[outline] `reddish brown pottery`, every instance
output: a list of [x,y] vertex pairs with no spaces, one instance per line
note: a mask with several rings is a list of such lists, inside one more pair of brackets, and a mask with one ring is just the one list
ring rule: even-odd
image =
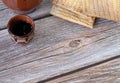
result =
[[[22,15],[18,15],[13,17],[9,20],[8,24],[7,29],[8,27],[8,31],[12,40],[18,44],[23,45],[24,45],[30,42],[30,41],[33,37],[34,35],[35,25],[32,19],[33,18],[28,17],[30,16]],[[27,34],[22,36],[18,36],[14,34],[13,34],[11,30],[12,30],[12,24],[13,26],[15,22],[17,22],[18,21],[24,21],[30,24],[31,24],[31,26],[32,30]]]
[[30,12],[34,11],[41,2],[43,0],[2,0],[5,5],[6,5],[17,13],[22,14],[30,13]]

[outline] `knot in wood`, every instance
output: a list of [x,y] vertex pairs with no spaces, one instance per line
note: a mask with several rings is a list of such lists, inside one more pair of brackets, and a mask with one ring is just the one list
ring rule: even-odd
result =
[[74,40],[70,42],[69,45],[71,47],[78,47],[81,41],[82,40]]

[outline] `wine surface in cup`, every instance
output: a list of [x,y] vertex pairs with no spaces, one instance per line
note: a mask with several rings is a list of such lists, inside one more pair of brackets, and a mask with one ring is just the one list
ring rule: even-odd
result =
[[31,24],[28,23],[24,21],[18,21],[14,23],[11,28],[12,33],[17,36],[24,36],[31,32],[32,28]]

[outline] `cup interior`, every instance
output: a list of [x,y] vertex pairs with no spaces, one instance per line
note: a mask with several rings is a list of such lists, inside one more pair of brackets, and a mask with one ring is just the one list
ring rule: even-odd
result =
[[18,15],[10,19],[10,21],[8,23],[8,30],[10,34],[17,36],[22,36],[20,37],[25,36],[29,36],[29,34],[31,34],[34,30],[34,26],[35,28],[33,20],[28,16],[24,15]]

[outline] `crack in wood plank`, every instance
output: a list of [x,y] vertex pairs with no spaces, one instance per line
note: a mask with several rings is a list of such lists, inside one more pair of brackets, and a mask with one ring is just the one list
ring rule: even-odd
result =
[[[39,78],[33,79],[26,82],[24,83],[37,83],[35,82],[40,83],[55,83],[53,82],[59,83],[55,80],[63,81],[62,82],[67,81],[66,79],[62,80],[58,80],[72,74],[77,73],[81,71],[81,72],[84,71],[85,71],[91,68],[101,65],[108,63],[115,60],[119,60],[120,59],[120,55],[119,55],[115,57],[112,57],[103,61],[93,64],[89,65],[79,69],[72,71],[59,75],[55,77],[49,78],[45,80],[41,81],[39,81]],[[98,77],[92,77],[89,79],[94,79],[105,76],[106,75],[101,75]],[[108,75],[108,74],[107,73],[107,75]],[[60,83],[61,83],[61,82],[60,82]]]
[[64,75],[63,75],[49,79],[42,81],[38,82],[39,80],[39,78],[28,81],[25,83],[32,83],[36,82],[41,83],[97,83],[95,82],[100,83],[119,83],[120,79],[120,56],[116,57],[115,57],[108,60],[105,60],[104,62],[96,64],[97,65],[92,65],[92,68],[91,66],[81,70],[82,69],[79,69],[75,71],[73,71]]

